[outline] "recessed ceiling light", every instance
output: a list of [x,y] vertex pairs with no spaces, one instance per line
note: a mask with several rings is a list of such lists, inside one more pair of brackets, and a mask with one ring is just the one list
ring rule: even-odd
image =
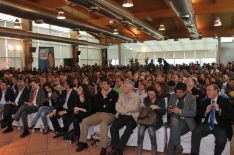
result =
[[133,7],[134,5],[132,0],[124,0],[123,4],[121,5],[124,7]]
[[116,27],[113,31],[113,34],[118,35],[119,33],[117,28]]
[[57,19],[64,20],[62,19],[66,19],[65,14],[64,16],[64,11],[63,10],[59,10],[57,17]]
[[161,24],[159,27],[160,32],[161,31],[165,31],[166,29],[164,24]]
[[216,26],[221,26],[222,24],[219,17],[217,17],[214,23],[214,26],[218,27]]

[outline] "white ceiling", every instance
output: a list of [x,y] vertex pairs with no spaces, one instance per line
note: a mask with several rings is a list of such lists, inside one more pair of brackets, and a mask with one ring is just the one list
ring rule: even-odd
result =
[[216,50],[218,46],[218,41],[217,39],[209,38],[204,38],[199,40],[181,39],[177,40],[179,41],[174,41],[174,39],[171,39],[163,41],[146,41],[143,43],[124,43],[123,46],[126,49],[136,52],[153,52],[172,51],[184,51],[211,50]]

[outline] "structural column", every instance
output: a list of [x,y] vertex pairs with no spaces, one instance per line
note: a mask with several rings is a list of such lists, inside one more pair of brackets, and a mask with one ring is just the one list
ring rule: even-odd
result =
[[[31,70],[32,68],[33,58],[31,48],[32,50],[32,40],[30,39],[25,39],[27,40],[23,40],[23,51],[24,57],[25,69],[27,70]],[[32,31],[32,21],[26,19],[22,19],[22,30],[27,31]]]

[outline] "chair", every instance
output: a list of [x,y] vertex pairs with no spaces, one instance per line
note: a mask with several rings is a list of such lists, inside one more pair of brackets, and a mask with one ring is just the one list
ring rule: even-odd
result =
[[[187,153],[185,154],[190,153],[191,153],[191,144],[192,132],[191,131],[185,134],[180,137],[182,148],[183,146],[183,152],[181,153]],[[168,140],[167,138],[167,143],[169,143],[170,134],[170,130],[171,129],[167,128],[167,134]]]
[[[202,155],[214,155],[215,142],[215,138],[213,134],[209,134],[208,136],[204,137],[201,139],[200,150],[199,154]],[[230,155],[230,142],[228,139],[225,147],[221,155]]]
[[[166,130],[165,126],[162,126],[161,128],[156,131],[157,145],[157,151],[160,152],[164,152],[166,143]],[[151,142],[150,140],[148,131],[146,129],[143,145],[143,149],[147,150],[151,150]]]

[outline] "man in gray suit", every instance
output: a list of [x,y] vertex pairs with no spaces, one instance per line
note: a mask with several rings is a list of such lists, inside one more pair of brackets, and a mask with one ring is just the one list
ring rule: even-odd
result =
[[22,118],[23,126],[24,131],[23,132],[20,137],[25,137],[30,134],[29,129],[28,131],[28,126],[27,115],[33,113],[37,112],[39,108],[43,103],[44,97],[45,99],[45,94],[43,89],[39,87],[39,85],[37,81],[35,80],[34,79],[31,83],[32,88],[30,92],[29,99],[29,101],[27,102],[18,109],[13,119],[18,122],[20,119],[21,118]]
[[196,115],[196,97],[191,94],[187,93],[186,92],[187,88],[186,84],[182,83],[178,83],[175,88],[175,94],[172,95],[169,100],[168,107],[168,111],[170,119],[169,120],[168,125],[170,129],[170,137],[168,146],[167,155],[181,154],[183,150],[182,146],[180,144],[180,137],[188,132],[193,130],[195,127],[195,122],[194,118]]

